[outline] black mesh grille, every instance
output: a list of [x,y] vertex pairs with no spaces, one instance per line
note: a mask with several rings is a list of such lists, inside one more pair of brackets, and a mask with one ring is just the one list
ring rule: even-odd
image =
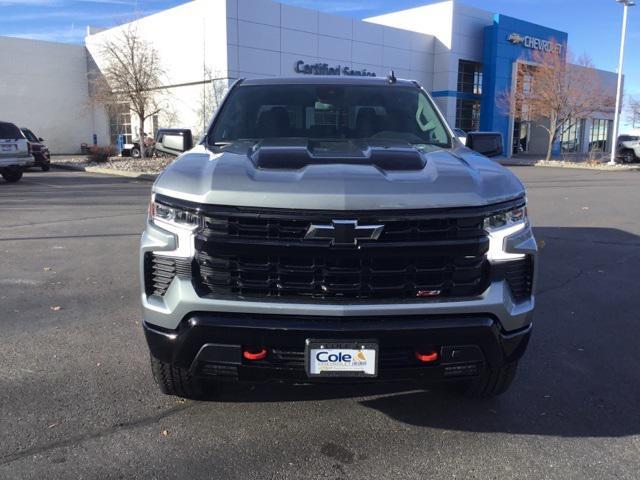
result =
[[281,297],[286,296],[306,296],[312,298],[415,298],[420,291],[440,291],[436,296],[469,296],[481,293],[487,287],[486,262],[483,255],[473,256],[469,258],[452,256],[423,257],[415,256],[387,257],[383,254],[358,255],[355,251],[349,255],[333,256],[305,256],[301,257],[277,255],[225,255],[199,251],[197,255],[200,284],[213,294],[229,295]]
[[149,295],[164,295],[174,277],[177,275],[184,278],[191,278],[192,274],[191,259],[177,258],[163,256],[147,253],[145,259],[145,277],[146,293]]
[[513,296],[516,301],[521,301],[529,298],[532,293],[533,269],[533,262],[531,257],[529,256],[521,260],[507,262],[504,268],[506,279]]
[[[206,211],[203,228],[195,238],[194,284],[200,295],[220,297],[257,297],[346,300],[399,299],[422,297],[467,297],[481,294],[489,285],[489,267],[486,257],[488,241],[482,225],[487,210],[384,212],[323,212],[234,209],[211,209]],[[359,240],[357,245],[333,245],[330,238],[305,239],[311,225],[331,226],[336,219],[356,221],[359,226],[384,225],[382,232],[376,240]]]

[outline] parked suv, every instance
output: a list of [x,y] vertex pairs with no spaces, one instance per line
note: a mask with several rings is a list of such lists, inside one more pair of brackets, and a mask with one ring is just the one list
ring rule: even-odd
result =
[[44,171],[49,171],[50,167],[50,153],[48,147],[43,143],[44,139],[35,135],[30,129],[24,127],[20,129],[31,146],[31,150],[35,161],[35,166],[39,166]]
[[34,163],[34,159],[31,153],[30,145],[18,127],[12,123],[0,121],[0,173],[6,182],[18,182],[22,177],[24,168],[28,167]]
[[147,225],[141,240],[140,263],[142,286],[143,326],[150,350],[153,375],[163,393],[195,398],[205,395],[211,383],[241,380],[285,380],[299,382],[353,382],[410,379],[425,382],[452,382],[470,396],[487,397],[507,391],[529,340],[533,315],[536,245],[527,216],[525,188],[512,172],[461,145],[428,95],[416,82],[382,78],[307,77],[291,79],[240,80],[232,86],[200,144],[180,157],[161,174],[153,186]]
[[628,135],[619,135],[616,150],[617,156],[625,163],[630,163],[640,161],[640,136]]

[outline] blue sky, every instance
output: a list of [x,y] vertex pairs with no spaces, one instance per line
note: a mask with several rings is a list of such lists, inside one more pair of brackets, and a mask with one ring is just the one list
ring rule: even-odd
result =
[[[37,39],[75,43],[82,43],[86,25],[107,27],[183,3],[183,0],[0,0],[0,35],[18,36]],[[622,12],[622,7],[614,0],[460,0],[461,3],[508,15],[564,31],[569,32],[569,46],[576,55],[588,53],[596,67],[612,71],[616,70]],[[280,0],[284,3],[313,8],[333,13],[360,18],[433,2],[427,0]],[[636,47],[640,42],[640,6],[630,8],[624,71],[626,76],[626,93],[640,97],[640,57]]]

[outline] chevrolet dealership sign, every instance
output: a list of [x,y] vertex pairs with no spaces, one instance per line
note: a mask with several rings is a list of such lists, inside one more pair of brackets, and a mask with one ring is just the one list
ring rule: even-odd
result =
[[548,52],[554,52],[562,55],[562,49],[563,45],[551,40],[546,40],[527,35],[523,36],[517,33],[512,33],[507,36],[507,41],[515,45],[521,45],[526,48]]

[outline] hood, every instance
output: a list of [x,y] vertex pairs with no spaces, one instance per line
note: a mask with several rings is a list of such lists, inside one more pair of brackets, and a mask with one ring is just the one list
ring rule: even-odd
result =
[[[335,210],[414,209],[483,206],[510,200],[525,195],[524,187],[517,177],[506,168],[464,147],[451,150],[437,149],[423,150],[407,145],[364,146],[345,141],[344,156],[337,147],[319,149],[309,146],[304,155],[293,155],[292,150],[300,151],[300,142],[290,145],[281,145],[284,154],[298,158],[292,164],[296,168],[283,168],[282,164],[265,162],[264,158],[274,159],[273,145],[238,143],[211,151],[201,145],[177,158],[156,180],[152,191],[165,195],[203,204],[254,207]],[[395,152],[405,159],[398,168],[390,167],[388,159]],[[263,147],[263,160],[259,159]],[[385,158],[382,163],[375,159]]]

